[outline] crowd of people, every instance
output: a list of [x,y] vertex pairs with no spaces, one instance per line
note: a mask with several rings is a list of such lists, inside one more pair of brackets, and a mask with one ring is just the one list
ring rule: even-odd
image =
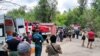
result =
[[62,50],[60,45],[55,42],[58,41],[58,38],[60,42],[63,42],[63,39],[67,37],[69,37],[70,41],[72,41],[72,38],[75,38],[75,35],[78,40],[79,38],[79,36],[81,32],[82,40],[82,45],[83,47],[87,36],[88,38],[88,42],[87,46],[88,48],[92,48],[92,44],[94,40],[95,34],[95,33],[91,28],[90,31],[86,31],[82,29],[80,31],[80,28],[76,26],[75,27],[71,27],[63,29],[62,28],[57,31],[57,35],[51,35],[49,41],[50,39],[50,42],[48,41],[47,36],[41,34],[41,33],[37,27],[35,30],[32,30],[32,34],[29,33],[31,32],[23,33],[23,36],[19,36],[18,34],[14,32],[15,33],[11,32],[7,35],[7,37],[6,41],[2,48],[5,50],[1,55],[0,53],[0,56],[31,56],[31,45],[33,41],[35,44],[35,56],[41,56],[42,50],[42,43],[46,40],[48,44],[46,47],[46,53],[48,53],[48,56],[59,56],[59,54],[62,54]]
[[96,34],[94,30],[91,28],[88,29],[90,30],[85,30],[85,28],[82,28],[76,25],[77,26],[72,26],[74,27],[70,26],[66,28],[62,28],[58,31],[57,36],[58,39],[60,39],[60,43],[61,41],[62,43],[64,38],[69,38],[69,39],[71,42],[73,38],[79,39],[80,37],[82,41],[82,46],[86,46],[83,44],[85,44],[85,40],[88,39],[87,49],[88,48],[92,48],[92,43],[94,42]]

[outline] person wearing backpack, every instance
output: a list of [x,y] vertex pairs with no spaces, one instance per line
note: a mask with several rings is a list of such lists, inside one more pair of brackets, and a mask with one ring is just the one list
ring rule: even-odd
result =
[[35,29],[37,30],[34,30],[32,36],[32,40],[35,44],[35,56],[41,56],[42,49],[42,45],[43,41],[44,41],[42,36],[39,32],[39,29]]
[[58,55],[63,53],[62,52],[61,48],[59,44],[56,44],[56,36],[54,35],[53,34],[50,38],[51,44],[47,45],[46,49],[46,53],[48,53],[48,56],[60,56]]

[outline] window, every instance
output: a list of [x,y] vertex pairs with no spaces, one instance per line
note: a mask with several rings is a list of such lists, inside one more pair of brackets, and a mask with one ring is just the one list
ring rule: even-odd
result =
[[25,26],[22,25],[18,26],[18,28],[25,28],[23,27]]
[[4,35],[4,24],[0,24],[0,37],[3,37]]

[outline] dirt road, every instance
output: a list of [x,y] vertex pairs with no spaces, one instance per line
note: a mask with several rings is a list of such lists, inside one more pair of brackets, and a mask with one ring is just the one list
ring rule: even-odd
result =
[[[67,40],[63,40],[65,41],[61,43],[59,41],[58,44],[60,44],[63,52],[64,53],[59,56],[100,56],[100,39],[96,39],[94,43],[93,44],[93,49],[86,48],[87,42],[87,41],[86,39],[85,46],[86,47],[82,47],[81,44],[81,40],[80,39],[76,40],[78,39],[73,39],[71,43],[69,40],[70,39],[65,39]],[[45,45],[43,48],[42,56],[47,56],[47,54],[45,52]]]

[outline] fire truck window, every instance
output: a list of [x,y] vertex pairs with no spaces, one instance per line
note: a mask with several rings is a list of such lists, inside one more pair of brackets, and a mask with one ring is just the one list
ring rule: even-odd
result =
[[25,26],[22,25],[18,26],[18,28],[25,28],[23,27]]

